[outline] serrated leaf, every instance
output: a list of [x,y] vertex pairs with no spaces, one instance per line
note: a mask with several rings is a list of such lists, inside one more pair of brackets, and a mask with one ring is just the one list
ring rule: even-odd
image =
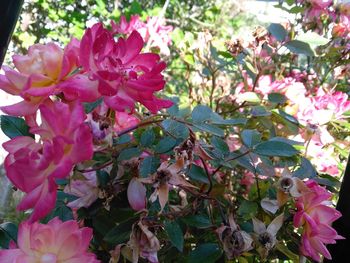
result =
[[151,174],[155,173],[160,164],[160,159],[154,156],[146,156],[148,157],[144,158],[140,164],[139,168],[139,172],[141,177],[147,177]]
[[298,152],[294,147],[287,143],[276,141],[265,141],[255,146],[254,151],[256,153],[262,155],[269,156],[273,156],[290,157],[297,154]]
[[165,153],[173,149],[177,143],[177,140],[169,136],[166,136],[159,141],[155,147],[155,152],[158,153]]
[[258,131],[249,129],[245,129],[247,130],[243,130],[241,134],[242,141],[247,147],[251,148],[257,144],[261,141],[261,135]]
[[155,135],[152,129],[147,129],[149,130],[144,131],[141,136],[140,140],[140,144],[144,147],[148,147],[152,145],[155,139]]
[[277,40],[281,42],[282,41],[286,38],[287,34],[287,32],[283,26],[279,24],[275,23],[272,23],[268,28],[268,30]]
[[128,160],[134,157],[136,157],[140,155],[141,154],[141,150],[139,148],[135,147],[133,148],[128,148],[121,151],[119,155],[117,160],[119,161]]
[[172,244],[181,252],[183,251],[184,240],[183,233],[179,225],[176,221],[165,221],[164,224],[165,230]]
[[222,255],[222,251],[220,249],[218,244],[214,243],[208,243],[204,244],[201,244],[192,251],[190,253],[188,257],[188,263],[213,263],[217,261],[221,256]]
[[108,243],[115,245],[123,243],[129,240],[131,231],[132,229],[132,225],[139,219],[135,218],[132,218],[128,220],[118,224],[118,225],[114,227],[105,235],[104,240]]
[[184,139],[188,138],[189,134],[189,130],[186,125],[177,121],[169,119],[165,120],[161,123],[161,124],[164,129],[169,133],[175,137],[178,138]]
[[192,121],[195,123],[202,123],[210,119],[212,114],[212,110],[208,106],[198,105],[193,109],[191,116],[192,116]]
[[223,137],[224,135],[224,131],[221,129],[213,125],[208,124],[204,123],[200,124],[194,124],[193,126],[198,129],[220,137]]
[[34,135],[29,132],[29,128],[24,119],[17,117],[5,115],[1,115],[0,120],[1,129],[4,133],[6,135],[11,139],[20,136],[29,136],[33,138],[34,138]]
[[296,54],[302,54],[308,56],[315,56],[314,52],[311,48],[309,44],[301,41],[299,40],[291,40],[293,41],[289,41],[285,46],[292,52]]

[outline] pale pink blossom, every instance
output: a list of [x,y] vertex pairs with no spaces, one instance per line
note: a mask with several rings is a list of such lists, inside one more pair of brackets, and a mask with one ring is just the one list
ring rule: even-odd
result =
[[137,179],[139,178],[132,178],[129,183],[127,191],[127,195],[129,203],[132,209],[138,211],[146,208],[146,189],[144,185]]
[[13,95],[21,96],[24,100],[14,105],[1,107],[1,110],[6,113],[12,115],[26,116],[35,113],[40,105],[51,95],[59,94],[62,90],[60,85],[69,78],[71,73],[78,68],[78,50],[79,42],[75,38],[63,50],[54,43],[49,43],[45,45],[40,44],[36,44],[30,47],[27,55],[13,55],[13,62],[17,70],[14,70],[8,67],[2,67],[6,75],[0,75],[0,88],[5,91]]
[[313,180],[306,181],[306,185],[308,190],[301,196],[296,199],[297,212],[294,216],[294,226],[303,228],[301,248],[301,253],[306,256],[310,257],[314,260],[320,262],[322,254],[326,259],[331,259],[331,256],[326,247],[327,244],[334,244],[336,239],[342,239],[342,237],[337,234],[336,230],[331,227],[332,223],[342,215],[330,205],[331,193],[324,188],[320,186]]
[[102,23],[98,23],[91,28],[87,29],[81,41],[80,50],[80,61],[89,78],[97,84],[98,91],[104,98],[104,102],[111,108],[118,111],[133,111],[135,106],[135,102],[139,102],[152,112],[154,113],[163,108],[171,107],[172,102],[168,100],[163,100],[154,96],[154,92],[164,89],[165,82],[162,73],[166,66],[164,62],[160,61],[160,57],[156,54],[150,53],[140,53],[145,42],[137,31],[133,31],[127,39],[120,37],[116,42],[112,33],[103,27]]
[[20,223],[18,234],[18,248],[13,248],[5,250],[0,250],[0,263],[35,263],[39,262],[44,263],[96,263],[100,262],[93,253],[88,252],[89,244],[92,237],[92,229],[86,227],[80,228],[75,220],[63,222],[56,217],[46,224],[41,224],[37,222],[30,224],[27,222]]

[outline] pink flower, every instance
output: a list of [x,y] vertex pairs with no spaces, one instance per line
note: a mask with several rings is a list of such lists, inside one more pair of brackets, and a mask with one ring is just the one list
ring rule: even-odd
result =
[[333,208],[329,206],[329,200],[331,199],[331,195],[325,188],[321,187],[313,180],[310,180],[305,183],[309,191],[305,191],[302,196],[296,199],[297,212],[294,216],[294,227],[303,227],[302,241],[301,246],[301,252],[306,256],[310,257],[314,260],[320,262],[321,258],[320,255],[322,255],[328,259],[331,259],[331,255],[324,244],[334,244],[336,239],[342,239],[331,226],[332,223],[342,215],[339,212]]
[[152,112],[156,112],[160,109],[170,107],[173,103],[168,100],[161,100],[154,96],[154,92],[164,89],[165,82],[161,73],[165,68],[165,63],[161,61],[158,55],[151,53],[146,53],[140,54],[144,43],[139,33],[133,31],[127,39],[120,37],[117,42],[114,39],[113,34],[98,23],[91,28],[87,29],[82,39],[80,47],[80,58],[83,69],[88,72],[90,79],[97,81],[98,85],[98,92],[104,96],[105,103],[111,108],[118,111],[133,110],[135,102],[139,102]]
[[85,227],[80,229],[76,221],[72,220],[63,222],[56,217],[46,224],[35,223],[31,224],[24,222],[20,224],[18,234],[18,248],[13,248],[6,250],[0,250],[0,263],[13,263],[17,262],[30,263],[42,262],[43,263],[52,263],[56,262],[63,263],[96,263],[100,262],[93,253],[88,252],[89,243],[92,237],[92,229]]
[[142,37],[147,46],[152,47],[158,47],[161,53],[168,56],[170,53],[168,46],[171,42],[170,34],[173,30],[172,26],[165,26],[165,18],[155,17],[148,17],[146,23],[141,21],[138,15],[132,15],[128,23],[124,15],[121,18],[119,24],[115,24],[112,20],[112,32],[115,34],[123,34],[127,35],[131,34],[134,30],[138,32]]
[[115,122],[114,129],[116,132],[120,132],[136,125],[141,121],[136,117],[134,115],[123,112],[116,112],[115,115]]
[[79,198],[73,201],[72,201],[67,204],[68,207],[77,209],[83,207],[84,207],[88,208],[94,201],[98,199],[99,189],[97,185],[97,181],[96,170],[91,172],[82,173],[86,180],[74,180],[74,179],[70,181],[70,184],[65,187],[64,192],[78,197]]
[[26,116],[35,113],[41,103],[47,99],[51,95],[57,94],[61,92],[60,84],[65,81],[74,70],[78,67],[77,63],[78,47],[79,42],[74,38],[64,50],[52,42],[45,45],[37,44],[30,47],[27,55],[13,55],[13,62],[18,71],[11,69],[8,67],[3,67],[6,75],[0,75],[0,85],[1,89],[13,95],[21,96],[24,100],[16,104],[2,107],[1,110],[10,115]]
[[[62,179],[67,177],[75,164],[92,158],[92,137],[89,127],[83,123],[85,116],[82,105],[76,102],[69,105],[59,102],[54,102],[47,100],[40,108],[42,122],[40,127],[31,116],[28,120],[31,127],[30,131],[41,136],[41,142],[36,142],[33,138],[24,136],[17,137],[3,144],[4,149],[9,152],[5,160],[5,167],[8,177],[14,185],[26,194],[16,209],[23,210],[35,208],[29,220],[33,222],[47,215],[55,206],[57,186],[55,182],[56,179]],[[83,144],[85,151],[80,151]]]

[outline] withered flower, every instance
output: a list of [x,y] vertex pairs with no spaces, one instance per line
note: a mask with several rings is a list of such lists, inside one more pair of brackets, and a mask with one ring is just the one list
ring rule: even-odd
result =
[[232,215],[230,215],[229,222],[230,225],[228,226],[223,225],[216,230],[217,235],[218,234],[220,242],[222,243],[224,250],[228,259],[232,259],[239,256],[244,252],[252,249],[252,244],[253,240],[249,234],[244,231],[240,230],[234,221]]

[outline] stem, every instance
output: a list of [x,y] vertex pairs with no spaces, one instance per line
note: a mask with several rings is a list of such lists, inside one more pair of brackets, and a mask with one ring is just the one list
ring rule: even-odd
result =
[[98,167],[89,169],[79,170],[78,171],[83,173],[88,172],[96,171],[104,168],[112,164],[113,162],[113,160],[111,160]]
[[[225,162],[227,162],[235,160],[240,158],[250,153],[250,150],[247,151],[239,155],[232,158],[226,159]],[[214,176],[223,166],[224,165],[219,165],[215,171],[213,172],[212,176]]]
[[151,121],[147,121],[139,123],[128,128],[118,133],[117,136],[119,137],[132,131],[140,127],[149,125],[150,124],[162,122],[164,120],[149,120]]
[[204,167],[209,183],[209,187],[206,193],[207,194],[209,194],[211,192],[212,188],[213,185],[211,176],[209,172],[206,164],[204,159],[201,156],[200,159]]
[[214,93],[216,86],[216,79],[215,72],[213,72],[212,75],[212,85],[210,95],[210,108],[213,108],[213,99]]

